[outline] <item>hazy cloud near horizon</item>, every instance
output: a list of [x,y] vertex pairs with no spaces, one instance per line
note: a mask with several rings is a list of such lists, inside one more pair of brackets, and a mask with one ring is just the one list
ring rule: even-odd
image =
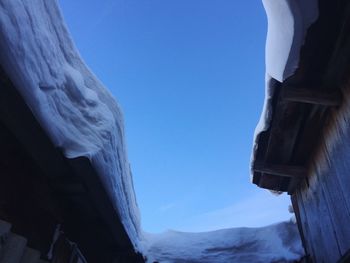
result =
[[[229,206],[216,210],[211,211],[188,218],[181,222],[181,226],[172,230],[191,232],[196,232],[211,231],[225,228],[240,227],[259,227],[283,221],[288,221],[292,216],[292,214],[288,212],[288,206],[285,205],[288,203],[289,196],[285,194],[278,196],[263,190],[253,195],[247,195],[246,199],[241,199]],[[173,203],[168,205],[164,205],[160,210],[165,212],[171,209],[177,209],[177,205]]]

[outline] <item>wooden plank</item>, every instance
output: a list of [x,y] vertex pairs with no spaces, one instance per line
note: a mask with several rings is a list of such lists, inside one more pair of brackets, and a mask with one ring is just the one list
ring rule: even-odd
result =
[[326,175],[323,175],[326,177],[324,182],[320,184],[323,190],[328,209],[332,224],[340,251],[343,256],[350,247],[350,228],[348,227],[348,223],[350,220],[348,213],[342,193],[339,189],[337,182],[335,182],[336,178],[336,174],[334,172],[330,172]]
[[327,158],[327,162],[323,165],[327,166],[327,170],[318,176],[323,178],[324,182],[322,185],[325,193],[334,227],[338,242],[342,255],[346,254],[350,247],[350,229],[347,224],[350,220],[350,212],[346,197],[349,198],[349,188],[344,188],[343,183],[349,180],[348,172],[350,168],[349,161],[350,150],[346,143],[337,143],[330,154],[325,148]]
[[306,181],[303,181],[301,185],[303,186],[297,190],[294,195],[296,196],[296,200],[298,204],[299,212],[299,216],[298,227],[300,226],[304,235],[304,246],[305,252],[307,256],[310,260],[310,262],[314,262],[315,260],[315,253],[314,248],[311,241],[311,232],[309,224],[309,219],[308,219],[306,210],[305,210],[303,198],[302,191],[305,191],[306,187]]
[[258,184],[257,185],[262,188],[275,191],[283,191],[281,188],[282,179],[286,177],[282,177],[274,175],[263,173],[262,173]]
[[288,86],[282,88],[281,94],[281,98],[286,101],[290,101],[297,102],[312,104],[327,106],[339,106],[342,100],[339,92],[332,91],[334,92],[319,90],[320,89],[314,90],[303,88]]
[[328,263],[337,262],[341,255],[334,231],[334,227],[330,217],[330,212],[326,202],[324,193],[317,176],[314,174],[309,177],[309,188],[305,187],[301,193],[302,200],[309,230],[308,238],[308,243],[311,244],[313,252],[313,258],[315,262],[326,262]]
[[306,177],[307,171],[304,167],[299,166],[287,165],[282,165],[270,164],[259,162],[255,162],[253,170],[257,172],[258,172],[286,177],[301,179]]
[[310,254],[308,251],[307,244],[305,238],[305,234],[304,234],[301,216],[301,210],[298,204],[298,201],[297,194],[293,194],[292,196],[291,194],[291,202],[296,220],[299,232],[300,237],[304,248],[305,249],[305,253],[306,255]]
[[290,182],[289,183],[287,191],[289,195],[293,195],[293,194],[298,187],[301,181],[299,178],[291,178]]
[[334,165],[334,168],[337,174],[340,186],[341,187],[337,190],[342,192],[348,211],[350,211],[350,178],[349,174],[350,168],[350,144],[348,143],[350,140],[350,126],[349,119],[347,119],[347,126],[347,130],[342,136],[342,141],[338,142],[338,144],[333,148],[332,155],[334,156],[332,161]]
[[[326,253],[329,258],[325,261],[331,263],[336,262],[341,258],[341,251],[335,229],[335,225],[332,220],[332,216],[330,208],[326,200],[326,195],[324,191],[323,187],[319,186],[316,192],[314,192],[314,195],[317,196],[315,201],[316,209],[314,214],[320,226],[319,233],[325,245]],[[318,202],[316,201],[318,197]]]
[[290,160],[293,154],[295,146],[297,142],[300,129],[305,119],[308,114],[308,110],[310,107],[310,105],[297,103],[294,102],[286,103],[282,100],[280,98],[274,110],[273,119],[271,123],[270,133],[267,147],[265,156],[262,158],[265,162],[270,163],[284,164]]

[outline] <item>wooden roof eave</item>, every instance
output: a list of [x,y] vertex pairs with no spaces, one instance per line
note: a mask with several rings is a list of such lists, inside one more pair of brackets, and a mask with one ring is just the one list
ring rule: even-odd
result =
[[[0,122],[10,130],[25,150],[48,178],[52,192],[64,210],[64,218],[65,232],[72,241],[82,244],[79,247],[86,257],[89,253],[97,254],[101,248],[100,254],[106,257],[110,255],[114,258],[118,258],[120,253],[126,261],[128,258],[134,262],[143,262],[143,257],[134,251],[133,245],[121,221],[120,217],[112,203],[96,172],[87,158],[83,157],[72,159],[65,158],[62,151],[54,146],[44,130],[40,125],[23,99],[14,86],[4,70],[0,67],[0,85],[1,89],[0,104]],[[89,229],[92,225],[94,229]]]
[[[258,154],[253,164],[253,182],[260,187],[272,190],[293,193],[300,181],[306,178],[310,158],[317,147],[317,143],[330,108],[337,107],[342,103],[340,84],[342,77],[346,69],[350,64],[350,53],[349,49],[350,41],[349,3],[338,0],[338,5],[321,0],[320,18],[310,29],[301,53],[300,65],[295,75],[285,81],[274,95],[273,116],[270,127],[258,141]],[[327,22],[328,28],[324,31],[324,27]],[[344,10],[343,14],[338,10]]]

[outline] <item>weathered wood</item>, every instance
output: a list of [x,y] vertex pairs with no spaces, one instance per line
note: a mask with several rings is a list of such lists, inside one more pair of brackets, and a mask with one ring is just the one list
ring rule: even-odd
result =
[[[306,239],[305,243],[308,251],[312,256],[315,262],[336,262],[348,252],[350,248],[350,230],[347,225],[350,220],[350,179],[349,175],[350,165],[349,161],[350,155],[350,145],[347,143],[350,139],[350,127],[348,117],[340,118],[340,124],[335,123],[331,125],[340,125],[335,133],[340,140],[332,140],[333,133],[329,134],[325,139],[322,135],[319,142],[318,157],[313,159],[312,173],[309,178],[309,189],[306,184],[302,183],[302,187],[296,191],[298,205],[300,208],[300,218],[297,223],[301,226]],[[330,145],[325,143],[329,140],[333,141]],[[343,130],[345,126],[347,130]]]
[[316,191],[312,193],[314,198],[312,199],[314,207],[313,215],[317,221],[319,228],[317,231],[319,236],[317,238],[321,238],[325,246],[324,249],[326,250],[325,254],[327,254],[328,258],[327,262],[337,262],[341,255],[341,250],[339,246],[338,238],[335,232],[335,226],[332,220],[332,215],[330,211],[330,208],[326,200],[326,194],[322,187],[318,187]]
[[304,167],[289,165],[279,165],[256,162],[254,166],[254,171],[264,173],[281,176],[283,177],[287,177],[300,179],[305,178],[307,171]]
[[282,88],[281,95],[282,100],[289,101],[305,103],[312,104],[327,106],[339,106],[341,103],[341,96],[339,92],[332,92],[320,90],[318,89],[314,90],[303,88],[287,86]]
[[333,149],[332,153],[334,157],[332,161],[334,166],[334,170],[336,171],[339,181],[340,187],[337,191],[341,191],[344,196],[344,198],[348,211],[350,211],[350,178],[349,174],[350,168],[350,144],[348,143],[350,140],[350,127],[348,123],[348,130],[343,135],[343,142],[339,142],[337,146]]
[[[292,195],[291,196],[291,202],[296,220],[297,222],[301,222],[301,214],[303,211],[302,212],[299,210],[301,210],[298,204],[298,203],[297,195],[295,194]],[[305,236],[302,225],[300,224],[298,224],[298,228],[300,236],[305,252],[306,256],[307,255],[311,254],[308,251],[308,246],[305,239]]]
[[316,262],[325,262],[330,263],[335,262],[339,259],[341,255],[334,231],[334,228],[326,201],[324,193],[317,176],[314,175],[310,177],[309,183],[309,187],[305,187],[300,193],[301,197],[298,201],[302,203],[307,220],[304,224],[307,224],[309,232],[306,238],[308,243],[312,246],[313,254],[313,260]]
[[[302,67],[301,75],[296,79],[284,82],[281,88],[276,90],[274,96],[273,113],[271,118],[270,127],[267,131],[269,140],[265,156],[259,156],[265,163],[255,165],[254,170],[262,178],[268,175],[267,179],[275,177],[274,181],[266,180],[271,185],[276,185],[281,178],[290,178],[288,193],[294,188],[292,184],[299,184],[293,195],[298,223],[304,236],[304,244],[312,262],[338,262],[342,257],[344,262],[349,258],[350,244],[350,230],[348,226],[350,219],[350,143],[350,118],[348,105],[350,88],[344,86],[349,82],[350,54],[349,48],[350,40],[350,5],[348,1],[336,1],[332,4],[328,1],[321,1],[319,19],[308,31],[304,46],[301,52],[301,58],[299,63]],[[265,165],[270,164],[294,164],[311,168],[305,180],[294,181],[299,173],[285,166]],[[325,140],[320,134],[326,134],[328,147],[320,156],[321,147]],[[335,126],[340,126],[329,134],[326,128]],[[344,25],[344,13],[349,21]],[[327,34],[327,43],[321,43]],[[339,120],[337,124],[333,119]],[[266,149],[260,149],[262,153]]]
[[345,201],[339,188],[337,182],[335,182],[336,178],[336,174],[333,172],[329,172],[326,176],[325,181],[319,184],[324,193],[326,203],[332,223],[332,227],[335,234],[340,251],[341,254],[344,255],[350,247],[350,228],[348,227],[348,223],[350,219],[347,209],[345,205]]
[[[306,255],[310,258],[310,262],[313,262],[315,253],[314,249],[310,241],[310,228],[308,223],[309,221],[307,217],[302,197],[301,191],[299,188],[294,194],[298,207],[299,215],[299,219],[297,216],[296,220],[297,219],[298,226],[301,230],[301,231],[304,235],[304,241],[303,243]],[[306,188],[306,181],[302,182],[303,187],[301,188]]]
[[282,190],[281,189],[282,179],[287,178],[274,175],[263,173],[262,173],[259,181],[257,185],[262,188],[271,190],[276,191],[284,191]]
[[301,181],[299,178],[291,178],[289,183],[288,186],[287,193],[290,195],[292,195],[298,187]]
[[349,198],[349,188],[344,188],[342,183],[347,181],[348,173],[350,167],[348,159],[350,153],[346,143],[337,143],[334,147],[331,154],[326,147],[323,148],[327,161],[322,165],[326,167],[321,172],[317,172],[317,176],[322,179],[320,185],[323,189],[329,209],[335,232],[339,246],[342,255],[346,254],[350,247],[350,230],[347,226],[350,219],[350,211],[348,206]]
[[269,140],[267,145],[266,154],[263,159],[269,163],[284,163],[289,162],[293,154],[294,148],[298,141],[299,132],[307,114],[309,110],[309,105],[292,102],[285,103],[284,101],[280,100],[277,104],[275,109],[274,118],[271,124]]

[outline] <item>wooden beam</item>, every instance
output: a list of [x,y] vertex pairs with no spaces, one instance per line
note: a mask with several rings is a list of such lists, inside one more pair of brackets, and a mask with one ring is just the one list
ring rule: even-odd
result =
[[286,86],[282,88],[281,95],[282,100],[289,101],[320,105],[327,106],[339,106],[341,103],[341,96],[339,92],[336,92],[332,91],[332,92],[320,90],[312,90],[304,88],[298,88],[290,86]]
[[256,162],[253,169],[256,172],[264,173],[269,174],[298,179],[302,179],[302,178],[306,177],[307,171],[304,167],[299,166],[283,165],[275,165],[263,163]]

